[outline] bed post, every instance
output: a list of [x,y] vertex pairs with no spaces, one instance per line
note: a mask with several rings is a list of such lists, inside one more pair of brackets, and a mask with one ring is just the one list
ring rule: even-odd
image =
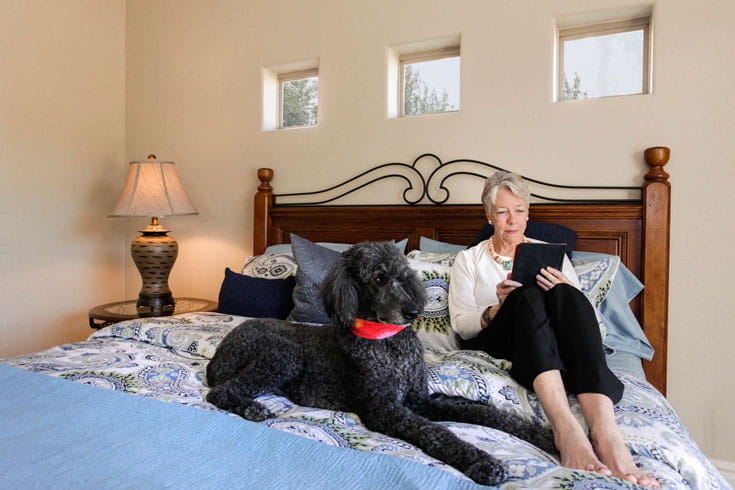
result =
[[254,219],[253,228],[254,232],[253,241],[253,255],[258,255],[263,253],[268,244],[268,235],[270,231],[270,210],[272,203],[272,198],[273,190],[270,184],[273,177],[273,170],[268,168],[258,168],[258,177],[260,184],[254,198]]
[[663,168],[669,159],[670,151],[668,147],[652,147],[645,150],[644,157],[651,170],[645,175],[645,182],[642,189],[643,213],[643,222],[642,279],[646,287],[642,302],[642,322],[645,332],[655,351],[652,361],[643,364],[647,377],[658,390],[666,395],[666,379],[669,277],[670,199],[671,192],[668,173]]

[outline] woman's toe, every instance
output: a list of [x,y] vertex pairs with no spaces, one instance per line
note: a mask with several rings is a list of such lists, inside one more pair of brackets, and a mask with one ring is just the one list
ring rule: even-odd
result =
[[630,483],[646,487],[653,488],[659,488],[660,486],[659,482],[653,477],[645,473],[626,473],[623,475],[623,479]]
[[612,476],[612,471],[608,467],[602,463],[589,463],[585,468],[586,472],[587,471],[598,473],[608,476]]

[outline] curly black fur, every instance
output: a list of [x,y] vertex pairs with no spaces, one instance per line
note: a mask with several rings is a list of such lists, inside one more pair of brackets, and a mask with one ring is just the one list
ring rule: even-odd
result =
[[429,396],[422,346],[412,328],[406,328],[394,336],[380,340],[370,340],[355,336],[350,330],[355,318],[394,324],[409,324],[422,312],[426,299],[425,289],[403,254],[390,242],[362,242],[350,248],[326,279],[321,292],[325,310],[335,324],[326,326],[305,326],[272,319],[257,319],[243,323],[224,338],[207,368],[207,379],[211,389],[206,399],[217,406],[253,421],[261,421],[273,415],[253,398],[265,393],[280,394],[301,405],[356,413],[368,429],[410,442],[431,456],[457,468],[478,483],[495,485],[507,480],[507,470],[501,462],[489,454],[455,436],[452,432],[431,420],[460,421],[488,426],[506,431],[550,452],[556,451],[550,432],[494,407],[473,402]]

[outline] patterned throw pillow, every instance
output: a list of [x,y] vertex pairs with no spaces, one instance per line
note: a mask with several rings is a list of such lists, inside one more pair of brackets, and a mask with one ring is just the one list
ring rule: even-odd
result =
[[296,275],[297,266],[296,261],[291,253],[280,253],[266,254],[248,257],[242,269],[242,274],[253,277],[268,279],[282,279]]
[[581,285],[582,290],[596,308],[599,308],[609,292],[617,273],[620,263],[620,257],[612,255],[605,254],[574,251],[572,257],[572,263]]
[[417,272],[427,291],[428,299],[422,316],[412,324],[420,340],[425,343],[443,350],[456,350],[460,348],[458,339],[451,327],[450,323],[448,305],[448,295],[450,272],[450,266],[441,261],[433,263],[414,259],[420,255],[413,252],[409,254],[409,266]]
[[441,252],[430,252],[422,250],[413,250],[407,254],[407,257],[418,261],[441,265],[451,268],[454,262],[457,253]]

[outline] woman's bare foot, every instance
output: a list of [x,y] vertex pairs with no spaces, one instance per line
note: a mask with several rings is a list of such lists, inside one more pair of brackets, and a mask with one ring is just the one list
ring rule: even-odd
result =
[[555,443],[561,455],[561,465],[568,468],[594,472],[609,476],[614,474],[596,455],[592,445],[579,424],[575,421],[569,427],[556,431],[554,435]]
[[619,431],[615,430],[602,430],[591,434],[592,445],[595,453],[611,472],[613,476],[617,477],[634,484],[652,488],[659,488],[659,483],[654,477],[638,468],[635,464],[628,448],[625,444]]
[[617,426],[612,400],[608,396],[597,393],[579,393],[577,397],[592,435],[591,440],[571,411],[559,370],[550,370],[540,374],[534,379],[533,387],[548,418],[554,434],[554,442],[561,455],[561,465],[568,468],[594,472],[605,475],[618,477],[630,482],[654,488],[660,487],[656,479],[637,468]]

